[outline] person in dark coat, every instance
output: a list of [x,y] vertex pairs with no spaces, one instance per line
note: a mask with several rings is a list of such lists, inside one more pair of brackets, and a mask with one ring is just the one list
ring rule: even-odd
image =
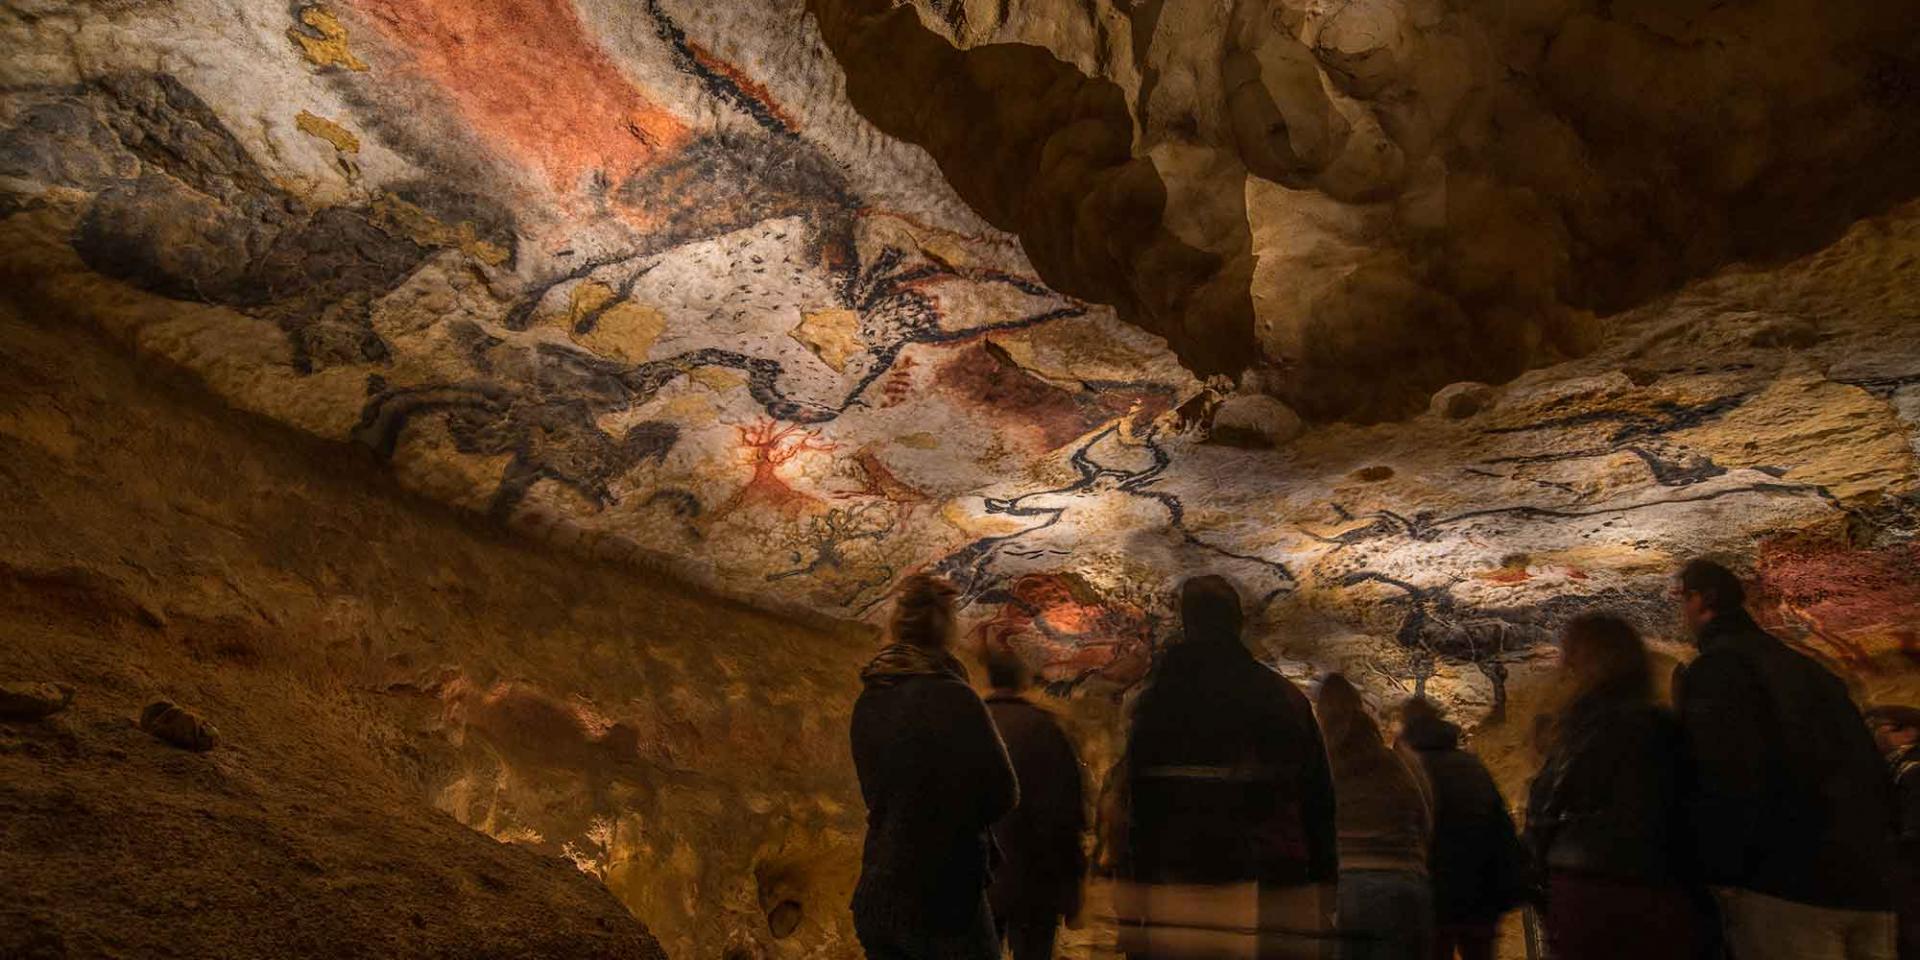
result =
[[1414,698],[1402,705],[1400,743],[1415,756],[1427,778],[1433,806],[1433,829],[1429,862],[1436,926],[1434,958],[1447,960],[1493,960],[1499,916],[1521,903],[1527,890],[1527,858],[1502,795],[1487,768],[1476,756],[1461,749],[1461,729],[1443,718],[1438,708],[1425,698]]
[[855,933],[872,960],[996,960],[1000,949],[986,897],[995,852],[989,828],[1016,805],[1019,790],[1007,752],[985,706],[969,685],[966,671],[948,651],[954,624],[951,587],[936,578],[916,574],[903,583],[890,631],[892,641],[861,672],[864,689],[852,709],[852,755],[869,818],[861,874],[852,899]]
[[1883,754],[1893,779],[1899,818],[1896,889],[1899,924],[1899,955],[1903,958],[1920,958],[1920,708],[1901,706],[1883,706],[1867,712],[1866,717],[1873,729],[1876,745]]
[[1432,818],[1425,779],[1388,745],[1356,688],[1342,674],[1333,673],[1321,682],[1317,707],[1334,781],[1339,868],[1337,921],[1343,957],[1353,960],[1427,960],[1432,952],[1433,911],[1428,866]]
[[1057,930],[1062,917],[1076,918],[1080,911],[1085,860],[1082,843],[1086,822],[1082,769],[1077,751],[1054,715],[1028,698],[1029,675],[1024,663],[1008,648],[990,647],[985,659],[991,691],[986,704],[1008,750],[1020,789],[1019,805],[992,828],[1004,858],[987,895],[1002,937],[1015,960],[1051,960]]
[[1681,569],[1674,587],[1684,624],[1694,636],[1700,654],[1675,676],[1676,701],[1698,771],[1691,804],[1700,867],[1718,902],[1729,947],[1739,960],[1889,960],[1894,956],[1896,931],[1892,894],[1894,813],[1887,772],[1845,684],[1826,669],[1760,628],[1744,609],[1744,590],[1738,577],[1719,564],[1697,559]]
[[1225,956],[1318,957],[1326,945],[1338,867],[1331,778],[1321,737],[1307,697],[1292,683],[1254,658],[1241,641],[1242,615],[1238,594],[1224,578],[1206,575],[1183,583],[1180,601],[1184,629],[1181,641],[1165,650],[1135,704],[1118,806],[1124,811],[1116,895],[1123,950],[1132,957]]
[[1616,617],[1592,613],[1575,618],[1564,628],[1561,675],[1573,698],[1549,729],[1547,758],[1530,786],[1525,835],[1546,892],[1544,916],[1549,945],[1556,960],[1688,960],[1696,944],[1694,898],[1688,890],[1685,803],[1687,757],[1677,721],[1654,703],[1649,660],[1645,645],[1630,625]]

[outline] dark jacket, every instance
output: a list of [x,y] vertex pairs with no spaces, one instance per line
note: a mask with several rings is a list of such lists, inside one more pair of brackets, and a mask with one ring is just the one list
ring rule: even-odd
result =
[[1427,777],[1433,804],[1433,828],[1429,866],[1437,923],[1451,925],[1490,923],[1523,900],[1527,882],[1526,856],[1502,796],[1486,767],[1477,757],[1460,749],[1460,728],[1440,719],[1413,720],[1402,732],[1402,742],[1415,752]]
[[1530,786],[1526,830],[1527,843],[1537,866],[1547,872],[1569,872],[1655,886],[1683,883],[1691,873],[1684,849],[1686,833],[1685,801],[1686,751],[1677,722],[1666,712],[1638,697],[1602,688],[1583,695],[1557,719],[1553,745],[1544,764]]
[[1256,881],[1277,885],[1333,882],[1337,875],[1334,798],[1325,751],[1309,701],[1292,683],[1253,658],[1236,637],[1191,639],[1168,650],[1136,702],[1126,761],[1127,823],[1121,874],[1143,883],[1228,883]]
[[1676,675],[1676,699],[1698,773],[1691,804],[1703,879],[1711,885],[1736,887],[1820,907],[1869,910],[1890,910],[1894,813],[1887,773],[1866,726],[1842,682],[1810,658],[1793,651],[1743,614],[1716,617],[1697,639],[1701,655]]
[[1005,750],[984,705],[966,682],[964,670],[947,654],[894,645],[863,672],[864,689],[853,707],[851,749],[869,818],[861,874],[853,899],[853,911],[860,926],[875,930],[912,930],[916,935],[964,932],[978,920],[991,869],[989,826],[1012,809],[1017,800],[1016,781]]
[[1082,842],[1086,824],[1082,772],[1077,752],[1053,714],[1016,694],[998,694],[988,698],[987,708],[1007,747],[1020,788],[1019,804],[992,828],[1005,860],[988,892],[995,918],[1030,918],[1049,921],[1078,911],[1085,864]]
[[1894,779],[1899,815],[1899,840],[1900,860],[1906,867],[1910,876],[1920,875],[1920,746],[1906,748],[1887,758]]

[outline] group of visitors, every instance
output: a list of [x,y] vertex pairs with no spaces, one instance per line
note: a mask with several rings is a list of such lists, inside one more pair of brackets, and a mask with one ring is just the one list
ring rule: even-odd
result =
[[[1539,933],[1528,949],[1561,960],[1882,960],[1917,956],[1913,907],[1920,875],[1920,709],[1879,708],[1862,717],[1839,678],[1763,630],[1746,612],[1740,579],[1721,565],[1697,559],[1675,576],[1674,596],[1699,655],[1673,673],[1671,708],[1663,705],[1647,645],[1627,620],[1600,612],[1575,617],[1563,628],[1557,704],[1533,730],[1542,761],[1527,791],[1523,829],[1517,829],[1495,780],[1434,703],[1416,697],[1398,706],[1398,729],[1390,739],[1353,683],[1338,673],[1321,678],[1313,699],[1244,646],[1240,597],[1222,577],[1197,577],[1181,587],[1182,638],[1164,650],[1135,702],[1125,752],[1100,799],[1099,869],[1111,874],[1120,951],[1138,958],[1493,958],[1500,917],[1522,906]],[[876,960],[967,960],[1051,958],[1059,925],[1080,915],[1087,808],[1076,749],[1052,713],[1027,698],[1025,667],[1002,646],[985,655],[991,695],[983,702],[953,652],[953,590],[937,577],[915,576],[903,585],[886,646],[861,674],[866,687],[855,706],[851,744],[870,825],[852,914],[865,953]]]

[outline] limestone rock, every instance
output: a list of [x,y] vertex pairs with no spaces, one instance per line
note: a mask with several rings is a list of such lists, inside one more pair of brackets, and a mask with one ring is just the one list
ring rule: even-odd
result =
[[1431,414],[1446,419],[1463,419],[1471,417],[1490,406],[1496,396],[1493,388],[1485,384],[1473,382],[1461,382],[1448,385],[1435,393],[1429,407]]
[[1226,398],[1214,411],[1209,441],[1220,445],[1256,449],[1272,448],[1292,440],[1304,430],[1304,423],[1292,409],[1276,398],[1259,394],[1246,394]]
[[36,720],[63,711],[71,702],[75,693],[72,688],[63,684],[43,682],[0,681],[0,719],[15,720]]
[[140,728],[155,737],[181,748],[196,752],[207,752],[219,744],[220,736],[216,728],[194,712],[161,699],[150,704],[142,710],[139,719]]

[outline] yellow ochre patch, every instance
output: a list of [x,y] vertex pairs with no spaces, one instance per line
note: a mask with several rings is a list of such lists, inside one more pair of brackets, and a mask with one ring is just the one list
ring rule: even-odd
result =
[[314,36],[292,27],[287,30],[287,37],[299,45],[308,60],[320,67],[336,66],[355,71],[365,71],[369,67],[349,49],[347,42],[347,30],[334,15],[321,6],[313,5],[301,9],[299,20],[319,36]]
[[307,134],[328,142],[341,152],[352,154],[360,151],[360,142],[352,132],[335,122],[307,111],[303,110],[296,116],[296,125],[298,129]]

